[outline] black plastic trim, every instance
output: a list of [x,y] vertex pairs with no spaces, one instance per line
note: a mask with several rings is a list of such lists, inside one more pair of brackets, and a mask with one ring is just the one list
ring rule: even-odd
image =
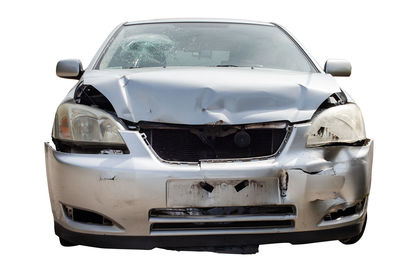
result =
[[121,150],[125,154],[131,154],[126,144],[105,143],[89,142],[73,141],[67,140],[63,140],[52,138],[53,142],[56,146],[56,150],[66,153],[92,154],[101,154],[101,150]]
[[276,243],[284,243],[301,244],[350,238],[359,234],[362,231],[363,221],[352,225],[330,229],[314,231],[279,233],[257,234],[202,235],[182,236],[132,236],[110,235],[99,235],[75,232],[67,229],[55,222],[55,231],[56,235],[65,240],[74,244],[104,248],[137,249],[141,249],[166,248],[170,249],[179,248],[214,247],[243,246]]

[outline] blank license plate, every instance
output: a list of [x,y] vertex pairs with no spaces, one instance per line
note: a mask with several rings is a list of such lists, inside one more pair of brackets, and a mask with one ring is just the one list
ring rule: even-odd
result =
[[261,179],[214,179],[196,180],[172,179],[167,181],[167,207],[198,207],[237,206],[262,205],[267,204],[279,204],[280,201],[278,183],[278,178],[265,178]]

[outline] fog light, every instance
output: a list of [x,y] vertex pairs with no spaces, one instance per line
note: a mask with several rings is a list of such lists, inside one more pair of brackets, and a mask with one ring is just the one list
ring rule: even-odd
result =
[[362,200],[362,201],[350,207],[343,209],[338,210],[334,212],[329,213],[323,217],[324,221],[328,221],[335,220],[346,216],[350,216],[359,213],[363,210],[365,202],[365,199]]
[[110,226],[114,223],[109,219],[105,217],[104,216],[90,211],[74,208],[71,207],[66,205],[62,205],[64,210],[65,215],[71,220],[78,222],[85,223],[95,224],[106,225]]

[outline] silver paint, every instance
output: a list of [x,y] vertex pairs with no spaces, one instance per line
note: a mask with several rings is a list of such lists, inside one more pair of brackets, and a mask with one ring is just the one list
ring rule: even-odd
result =
[[83,80],[85,84],[91,84],[106,96],[112,103],[119,117],[133,122],[146,121],[186,124],[214,124],[221,121],[225,124],[242,124],[286,120],[292,122],[305,121],[310,119],[320,104],[333,93],[341,90],[333,78],[321,73],[307,73],[290,71],[266,69],[237,68],[183,67],[168,67],[166,68],[152,68],[128,70],[94,70],[84,74]]
[[57,64],[56,69],[56,73],[58,77],[64,78],[75,79],[79,79],[82,73],[83,73],[83,69],[81,61],[77,59],[68,59],[64,60],[60,60]]
[[[351,205],[368,196],[370,188],[373,145],[372,140],[363,146],[342,146],[314,148],[305,149],[305,136],[309,125],[304,123],[295,125],[293,132],[281,154],[274,158],[241,162],[202,162],[194,165],[186,164],[171,164],[159,161],[137,131],[126,131],[120,132],[132,154],[122,155],[101,155],[73,154],[57,152],[49,145],[45,144],[47,173],[53,212],[55,220],[67,228],[78,232],[126,235],[167,235],[206,234],[211,231],[180,231],[157,233],[150,233],[149,209],[182,206],[175,203],[168,204],[166,185],[170,180],[195,181],[205,180],[214,183],[219,183],[223,180],[236,181],[247,179],[268,182],[279,177],[281,171],[285,170],[289,177],[287,192],[285,197],[278,195],[265,200],[265,203],[284,204],[295,204],[298,210],[295,229],[242,230],[220,230],[212,231],[213,234],[300,231],[324,229],[347,225],[361,221],[365,217],[365,212],[346,218],[324,223],[322,219],[328,212]],[[68,221],[64,215],[60,203],[95,211],[99,211],[116,222],[122,227],[119,232],[108,226],[91,225],[89,230],[86,224]],[[230,197],[238,197],[236,201],[245,200],[244,195],[237,194],[226,198],[228,204]],[[115,180],[105,180],[101,177],[116,176]],[[320,188],[324,189],[319,193],[315,191]],[[192,200],[187,196],[187,204]],[[206,204],[213,206],[212,200]],[[218,203],[224,200],[218,199]]]
[[346,60],[340,59],[330,59],[326,61],[324,69],[325,72],[332,75],[333,76],[340,76],[347,77],[351,75],[351,72],[352,68],[350,62]]

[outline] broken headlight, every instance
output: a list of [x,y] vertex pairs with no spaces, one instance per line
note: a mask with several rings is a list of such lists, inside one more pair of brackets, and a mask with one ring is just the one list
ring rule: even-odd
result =
[[334,144],[339,144],[343,143],[350,144],[358,142],[366,139],[364,124],[361,112],[359,108],[356,104],[347,104],[343,105],[340,105],[326,109],[316,116],[312,121],[307,137],[307,147],[313,147]]
[[108,113],[98,109],[84,105],[67,103],[60,105],[57,111],[53,129],[53,138],[58,140],[97,144],[95,143],[120,144],[125,144],[119,133],[119,130],[124,130],[124,127],[119,123]]

